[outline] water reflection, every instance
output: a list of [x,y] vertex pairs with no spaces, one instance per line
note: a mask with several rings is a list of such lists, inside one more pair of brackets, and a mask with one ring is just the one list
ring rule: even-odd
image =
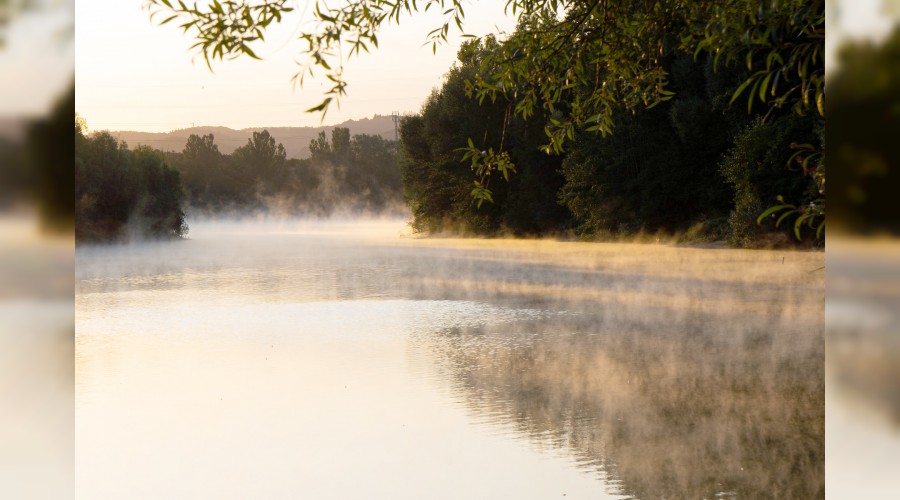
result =
[[[815,254],[787,255],[796,261],[785,265],[778,254],[733,252],[731,262],[720,262],[721,255],[704,255],[683,249],[677,257],[667,249],[644,247],[636,258],[647,259],[639,266],[588,270],[591,251],[552,256],[540,252],[489,267],[468,259],[469,275],[452,266],[446,277],[433,274],[422,278],[434,293],[544,308],[562,313],[517,322],[423,333],[415,338],[415,348],[430,351],[439,362],[439,376],[452,380],[453,394],[476,420],[488,423],[504,433],[526,437],[538,450],[562,449],[574,456],[579,466],[606,474],[619,491],[638,498],[824,498],[824,409],[823,276]],[[756,258],[753,268],[740,275],[745,260]],[[528,272],[521,272],[521,260],[529,261]]]
[[493,326],[448,330],[437,336],[417,340],[431,350],[451,377],[455,395],[479,420],[489,422],[505,432],[524,435],[539,449],[563,448],[575,455],[580,466],[610,473],[628,494],[641,498],[707,498],[726,493],[743,498],[781,497],[792,498],[822,498],[824,476],[822,346],[801,331],[773,330],[768,320],[729,330],[726,340],[718,330],[704,329],[701,322],[680,323],[645,321],[598,327],[590,316],[579,315]]
[[631,245],[592,245],[545,242],[398,239],[396,232],[279,228],[247,234],[229,227],[206,231],[199,226],[192,241],[118,247],[83,247],[77,252],[77,453],[79,492],[83,498],[237,496],[336,498],[549,498],[600,498],[823,497],[824,455],[822,304],[824,281],[821,253],[740,252]]

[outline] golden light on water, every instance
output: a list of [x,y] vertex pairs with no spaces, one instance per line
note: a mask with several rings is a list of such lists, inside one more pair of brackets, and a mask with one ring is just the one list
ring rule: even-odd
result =
[[823,403],[821,315],[823,300],[822,253],[712,251],[656,245],[617,245],[501,240],[423,240],[403,234],[403,222],[358,222],[196,225],[190,241],[77,249],[77,488],[86,497],[149,496],[160,490],[175,498],[252,491],[278,497],[302,490],[316,496],[418,498],[506,497],[529,498],[652,497],[674,491],[754,497],[764,492],[804,497],[822,490]]

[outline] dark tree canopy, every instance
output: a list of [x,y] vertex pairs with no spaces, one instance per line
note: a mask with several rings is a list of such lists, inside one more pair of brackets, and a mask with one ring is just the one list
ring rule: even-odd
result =
[[[812,114],[800,116],[788,109],[756,109],[750,114],[729,104],[734,86],[745,72],[740,66],[714,70],[712,57],[684,53],[666,60],[664,68],[671,75],[674,97],[654,107],[631,110],[621,107],[616,112],[617,132],[601,137],[587,130],[577,131],[566,149],[551,156],[538,151],[546,138],[542,125],[551,113],[545,110],[526,119],[508,115],[509,101],[499,97],[474,106],[466,91],[467,81],[497,45],[492,39],[468,42],[459,52],[459,61],[448,73],[444,85],[430,96],[419,114],[404,118],[401,129],[401,166],[405,196],[414,216],[413,227],[430,232],[453,231],[480,234],[510,233],[521,235],[573,233],[588,238],[649,235],[677,235],[685,241],[726,240],[737,246],[765,246],[789,244],[788,229],[757,225],[758,214],[780,194],[808,201],[816,196],[813,179],[785,168],[792,140],[816,141],[818,119]],[[507,182],[495,170],[485,170],[483,184],[492,190],[491,203],[479,205],[472,198],[473,182],[470,161],[460,162],[458,144],[476,136],[484,149],[465,148],[466,153],[483,157],[502,150],[515,170]]]
[[896,29],[881,45],[861,42],[844,47],[839,55],[840,67],[829,81],[832,96],[827,113],[830,121],[827,134],[830,147],[838,153],[831,155],[830,163],[834,174],[829,193],[832,200],[833,212],[843,229],[861,232],[889,231],[898,235],[900,229],[893,198],[900,188],[900,149],[896,148],[897,132],[900,128],[900,29]]
[[179,238],[187,232],[184,213],[181,207],[184,195],[179,173],[168,165],[162,152],[143,146],[130,150],[106,131],[85,136],[80,124],[75,122],[75,163],[74,182],[76,239],[80,242],[103,242],[150,238]]

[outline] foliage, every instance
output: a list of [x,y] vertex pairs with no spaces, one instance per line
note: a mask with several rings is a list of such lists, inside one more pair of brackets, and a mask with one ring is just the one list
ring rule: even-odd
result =
[[[573,142],[557,156],[540,153],[538,147],[546,137],[542,127],[547,113],[524,120],[508,114],[509,100],[473,102],[466,92],[466,83],[494,45],[472,41],[460,49],[459,62],[448,74],[444,85],[429,98],[420,114],[405,118],[401,131],[403,179],[406,197],[414,214],[414,228],[431,231],[455,230],[485,234],[506,230],[518,234],[560,233],[573,229],[588,238],[646,233],[682,234],[696,242],[727,238],[740,246],[760,246],[786,240],[755,224],[758,215],[779,193],[805,200],[814,192],[812,179],[784,166],[793,140],[816,142],[816,116],[799,116],[789,110],[757,110],[751,115],[729,104],[734,88],[747,72],[740,66],[723,66],[716,70],[714,58],[682,52],[665,59],[663,68],[670,76],[674,97],[649,109],[630,110],[620,106],[614,116],[617,132],[604,137],[585,131],[576,132]],[[510,181],[491,186],[490,201],[478,210],[471,200],[471,172],[490,180],[482,169],[485,163],[506,161]],[[460,163],[456,144],[467,141]],[[489,171],[502,177],[500,166]],[[805,164],[819,161],[813,156]]]
[[715,8],[702,33],[691,33],[686,41],[687,46],[696,46],[695,52],[706,51],[715,55],[715,64],[724,59],[726,64],[737,62],[745,64],[750,74],[734,92],[731,101],[735,101],[746,91],[747,107],[750,112],[755,101],[770,103],[776,108],[788,106],[796,113],[803,114],[813,107],[820,116],[824,116],[824,94],[825,16],[823,0],[808,1],[782,1],[741,3],[737,2]]
[[320,179],[324,180],[322,187],[314,195],[323,209],[377,212],[393,210],[401,203],[401,185],[400,172],[396,156],[396,143],[374,135],[363,134],[351,136],[350,129],[337,127],[332,130],[330,143],[323,132],[310,145],[310,163]]
[[[824,96],[824,1],[780,0],[776,1],[746,0],[728,2],[673,0],[578,1],[574,0],[505,0],[506,10],[519,18],[518,28],[483,62],[468,89],[481,99],[503,95],[515,103],[515,113],[526,119],[540,109],[554,112],[564,102],[563,116],[554,119],[546,129],[551,140],[548,148],[558,152],[566,139],[574,139],[574,127],[587,126],[604,134],[612,131],[614,108],[621,103],[630,109],[655,105],[671,97],[663,59],[675,51],[707,52],[728,62],[743,60],[752,71],[758,58],[765,61],[764,68],[752,73],[734,96],[749,87],[764,102],[768,95],[778,105],[809,106],[811,97],[822,111]],[[446,40],[452,25],[462,32],[465,15],[462,0],[351,0],[334,7],[318,0],[314,8],[315,28],[298,34],[306,44],[304,65],[295,78],[300,85],[319,68],[334,85],[314,111],[326,111],[332,102],[346,93],[347,84],[342,78],[344,61],[378,46],[378,29],[385,24],[399,23],[402,17],[441,8],[445,21],[428,35],[433,48]],[[148,0],[146,5],[152,17],[167,15],[161,24],[176,20],[184,31],[193,33],[198,42],[193,47],[208,61],[245,55],[256,57],[248,45],[264,39],[265,29],[294,9],[284,0],[257,1],[253,0],[213,1],[204,7],[165,0]],[[575,83],[591,83],[592,92],[571,92]]]
[[[728,88],[727,106],[747,98],[746,114],[754,114],[754,101],[763,104],[774,119],[782,108],[802,114],[824,115],[824,0],[739,0],[728,2],[681,0],[505,0],[506,9],[518,18],[517,30],[499,42],[489,35],[461,49],[460,60],[466,65],[463,92],[495,112],[478,113],[495,118],[491,141],[471,133],[462,137],[451,150],[471,164],[466,191],[479,207],[485,201],[495,204],[506,197],[497,185],[488,186],[494,172],[509,180],[511,172],[525,173],[506,134],[515,121],[542,124],[544,138],[534,146],[558,156],[596,132],[602,142],[616,128],[649,126],[636,115],[672,100],[679,90],[673,79],[673,60],[687,56],[710,63],[713,70],[732,74],[735,67],[747,71]],[[321,70],[332,85],[321,103],[310,110],[325,113],[331,104],[347,93],[342,68],[347,60],[378,45],[378,28],[430,9],[441,9],[445,20],[428,35],[433,48],[446,40],[453,25],[462,32],[465,16],[462,0],[351,0],[334,5],[318,0],[314,9],[315,27],[298,34],[304,45],[301,70],[294,76],[297,84]],[[151,15],[168,15],[198,39],[197,49],[207,61],[247,54],[247,45],[261,39],[265,28],[291,10],[284,1],[235,0],[221,4],[216,0],[206,6],[174,4],[166,0],[148,0]],[[664,210],[693,210],[705,202],[677,202],[661,176],[649,176],[650,189],[645,190],[636,220]],[[430,171],[449,163],[443,147],[417,158],[417,168],[431,161]],[[454,194],[444,193],[440,197],[454,206],[453,216],[474,221],[460,205]],[[665,109],[675,114],[694,108],[702,96]],[[424,122],[411,128],[433,138],[429,128],[434,126],[425,113]],[[415,205],[422,198],[419,186],[410,186],[406,197]],[[816,203],[806,219],[824,217],[824,203]],[[714,162],[704,161],[703,168],[715,182]],[[670,181],[684,182],[677,175],[690,176],[681,164]],[[499,209],[483,215],[495,221],[482,227],[495,227]],[[442,94],[425,105],[442,107]],[[478,130],[461,117],[460,129]],[[425,179],[421,174],[410,171],[406,179]],[[424,143],[409,135],[410,145]],[[819,168],[819,180],[824,183],[824,168]],[[566,198],[578,206],[578,196]],[[699,216],[716,209],[701,209]],[[639,197],[627,195],[628,202]],[[719,143],[706,151],[716,151]]]
[[26,144],[28,151],[28,166],[35,176],[34,191],[40,211],[42,223],[45,227],[50,227],[70,231],[74,223],[74,188],[69,153],[74,147],[70,128],[75,118],[74,107],[75,94],[73,85],[55,104],[49,116],[31,123],[26,138]]
[[472,195],[473,199],[477,200],[477,205],[479,209],[484,201],[494,202],[491,192],[488,188],[489,177],[493,171],[500,172],[507,182],[510,174],[515,172],[515,168],[510,159],[508,152],[504,151],[495,152],[491,146],[486,151],[477,149],[469,137],[467,148],[460,148],[456,150],[464,153],[460,161],[471,161],[471,167],[476,173]]
[[181,205],[184,196],[179,173],[167,165],[162,153],[145,146],[130,150],[106,131],[86,136],[76,121],[75,134],[75,218],[76,240],[80,242],[123,241],[134,238],[180,238],[188,231]]
[[254,132],[248,142],[229,155],[221,155],[212,134],[202,136],[190,135],[183,151],[172,155],[172,161],[184,177],[192,212],[215,213],[259,211],[289,215],[327,215],[336,210],[350,210],[379,212],[390,209],[401,202],[400,173],[397,164],[395,143],[377,136],[361,135],[352,136],[347,128],[334,128],[330,142],[324,132],[310,144],[311,158],[303,160],[286,158],[285,148],[266,130]]
[[[466,91],[466,82],[477,68],[479,61],[495,42],[488,40],[467,42],[459,51],[457,64],[447,74],[444,85],[428,98],[420,114],[406,117],[401,126],[401,164],[405,197],[413,212],[415,229],[437,232],[451,230],[467,233],[489,234],[504,230],[519,234],[537,234],[561,227],[566,212],[556,203],[556,192],[563,182],[557,170],[560,159],[539,153],[538,147],[543,139],[542,122],[537,119],[522,120],[511,116],[508,101],[473,103]],[[483,205],[471,195],[473,188],[472,171],[483,183],[475,189],[482,189],[491,202]],[[490,177],[493,171],[510,181],[490,186]],[[485,159],[496,166],[490,169],[482,168]],[[517,175],[511,176],[514,163]],[[469,145],[461,150],[459,144]]]
[[242,192],[242,186],[237,185],[225,174],[225,159],[218,149],[213,134],[200,136],[192,134],[188,139],[182,154],[173,161],[181,174],[188,192],[188,203],[193,206],[200,206],[217,203],[218,200],[229,197],[236,197],[237,193]]
[[900,126],[900,27],[878,45],[868,42],[856,42],[840,48],[835,71],[829,78],[831,97],[828,109],[829,124],[827,134],[832,153],[829,160],[833,178],[829,192],[830,215],[835,217],[843,230],[859,233],[886,232],[900,235],[900,221],[896,214],[895,196],[900,189],[900,151],[897,147],[897,132]]
[[[758,225],[763,219],[760,214],[773,219],[777,226],[791,215],[806,215],[802,208],[788,206],[784,199],[795,199],[816,204],[813,200],[817,195],[813,178],[808,175],[800,175],[784,166],[784,151],[789,151],[793,140],[804,139],[813,142],[816,138],[816,130],[810,123],[816,120],[810,116],[802,117],[795,114],[787,114],[776,119],[765,120],[758,118],[735,137],[734,145],[723,159],[720,166],[722,174],[734,190],[734,207],[730,215],[731,233],[728,240],[735,246],[757,246],[764,230]],[[777,217],[779,211],[797,209],[791,214]],[[776,202],[775,209],[766,209],[766,204]],[[811,217],[804,217],[802,223],[810,223]]]
[[559,153],[574,139],[578,128],[608,136],[621,121],[622,109],[631,112],[655,107],[677,95],[668,66],[672,57],[689,52],[697,59],[708,53],[716,70],[724,70],[740,60],[749,73],[733,92],[729,105],[749,89],[747,113],[757,99],[775,109],[786,106],[801,114],[812,106],[824,117],[824,1],[755,2],[747,0],[723,4],[719,2],[575,2],[566,5],[562,19],[539,1],[533,10],[523,11],[517,31],[484,58],[474,80],[469,85],[469,92],[480,101],[502,95],[514,102],[514,113],[526,118],[540,109],[550,114],[545,130],[549,140],[542,148],[549,153]]
[[185,31],[194,30],[197,34],[197,42],[190,48],[196,50],[204,59],[208,67],[212,69],[212,59],[231,59],[243,55],[259,59],[249,45],[256,40],[264,41],[264,31],[273,21],[280,22],[283,14],[294,10],[283,0],[256,2],[243,1],[239,2],[213,0],[205,10],[195,5],[191,9],[181,0],[176,3],[169,0],[152,0],[146,4],[152,19],[164,12],[163,6],[177,12],[159,21],[161,25],[178,19],[179,14],[190,14],[190,18],[179,26]]
[[279,185],[284,182],[286,175],[285,167],[286,153],[282,144],[277,143],[267,130],[257,132],[253,132],[247,144],[236,149],[232,154],[232,159],[237,167],[236,171],[245,180],[244,184],[249,189],[254,189],[266,196],[276,191]]
[[730,145],[735,126],[747,117],[728,115],[721,105],[724,83],[734,75],[713,72],[708,61],[694,61],[690,55],[683,54],[670,60],[665,66],[673,79],[672,86],[678,91],[674,98],[651,109],[639,110],[633,113],[623,109],[614,117],[619,125],[615,134],[599,138],[587,132],[579,132],[562,165],[566,183],[560,192],[560,201],[572,211],[577,229],[584,234],[626,234],[642,231],[675,233],[699,222],[720,218],[728,210],[731,199],[724,181],[715,167],[719,158]]

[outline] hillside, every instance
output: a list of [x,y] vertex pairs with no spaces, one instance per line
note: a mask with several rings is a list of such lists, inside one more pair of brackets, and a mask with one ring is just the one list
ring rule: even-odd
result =
[[330,131],[336,127],[349,128],[352,135],[362,134],[379,135],[386,139],[394,140],[395,131],[392,117],[388,115],[375,115],[374,117],[357,120],[350,120],[334,125],[318,127],[268,127],[248,128],[237,130],[225,127],[209,126],[193,127],[160,133],[132,131],[109,131],[113,136],[126,142],[130,148],[140,145],[146,145],[165,151],[182,151],[188,138],[192,134],[202,135],[213,134],[220,151],[225,154],[230,154],[237,148],[247,143],[252,133],[266,129],[276,140],[284,145],[288,158],[307,158],[309,154],[309,143],[323,130],[330,138]]

